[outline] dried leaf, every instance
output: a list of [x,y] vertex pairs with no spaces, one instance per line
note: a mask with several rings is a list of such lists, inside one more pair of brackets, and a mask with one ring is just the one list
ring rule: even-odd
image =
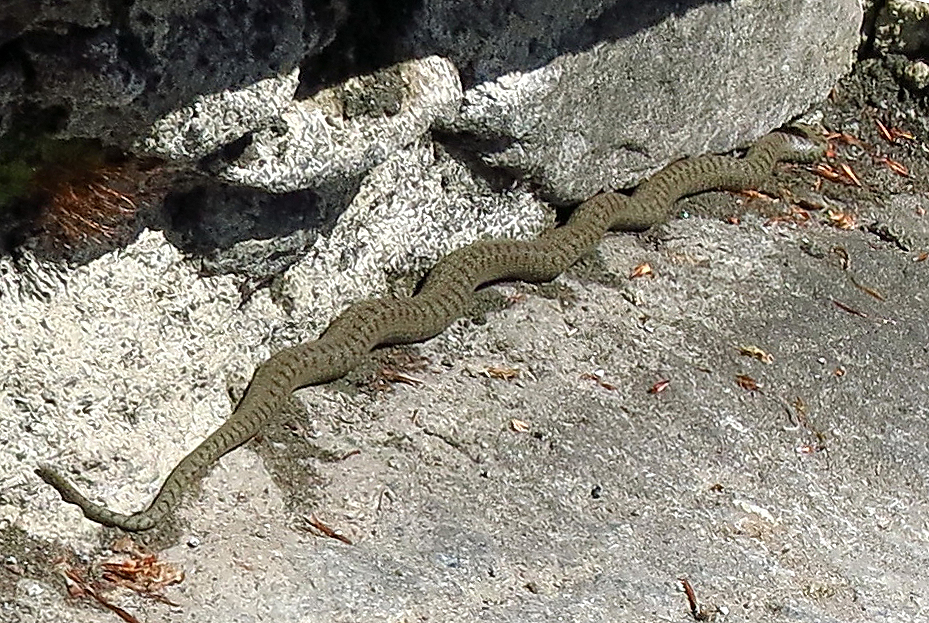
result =
[[529,432],[530,428],[529,423],[523,420],[517,419],[513,418],[515,419],[511,419],[510,424],[511,430],[521,433],[525,433]]
[[908,140],[915,140],[914,135],[896,127],[892,127],[888,128],[879,120],[875,118],[875,122],[882,137],[888,142],[895,143],[897,138],[902,138]]
[[904,177],[908,177],[909,173],[908,168],[903,164],[888,157],[881,157],[880,160],[883,163],[894,172]]
[[[127,623],[139,623],[138,619],[127,611],[109,601],[105,593],[116,587],[127,588],[145,597],[153,598],[173,606],[177,606],[159,592],[167,586],[183,581],[184,575],[183,570],[171,563],[159,561],[156,555],[150,552],[127,537],[123,537],[114,543],[112,549],[121,556],[92,564],[88,567],[75,567],[63,560],[56,563],[57,570],[64,576],[69,595],[74,598],[91,598],[118,616]],[[98,577],[98,580],[89,580],[88,577]]]
[[681,584],[687,598],[692,618],[697,621],[707,621],[712,619],[715,613],[709,608],[705,606],[701,606],[698,602],[695,592],[689,580],[685,577],[677,579]]
[[810,221],[811,217],[808,211],[798,206],[791,206],[788,213],[770,218],[765,222],[765,226],[780,223],[786,223],[800,225],[804,224]]
[[837,140],[842,143],[848,145],[852,145],[864,148],[864,143],[859,138],[847,133],[832,133],[827,136],[827,140]]
[[638,265],[632,270],[629,276],[630,279],[633,279],[645,277],[654,277],[655,275],[653,270],[649,263],[645,262]]
[[751,377],[747,375],[740,374],[735,377],[738,385],[742,388],[746,390],[753,391],[758,391],[760,388],[760,386],[756,380]]
[[648,391],[649,394],[658,394],[663,392],[669,387],[670,383],[670,379],[664,379],[657,382],[650,387]]
[[845,230],[850,230],[855,228],[857,224],[856,217],[850,213],[828,209],[826,213],[827,218],[834,227]]
[[587,380],[592,380],[596,382],[599,386],[605,389],[612,391],[618,389],[616,386],[604,380],[602,371],[598,371],[595,373],[583,373],[581,376],[582,379]]
[[103,579],[114,585],[130,589],[137,593],[169,603],[161,594],[162,590],[168,586],[182,582],[184,578],[184,571],[175,564],[159,560],[156,555],[148,551],[144,546],[137,544],[127,537],[122,537],[113,544],[113,550],[126,556],[125,558],[102,561],[99,565]]
[[890,132],[887,128],[879,119],[875,119],[875,124],[876,124],[881,135],[887,142],[894,143],[894,138]]
[[753,345],[747,346],[740,346],[740,354],[746,356],[752,357],[766,364],[771,364],[774,360],[773,355]]
[[843,180],[842,174],[834,169],[832,166],[824,163],[821,163],[812,168],[813,172],[822,177],[831,181],[838,182]]
[[751,199],[762,199],[772,201],[777,199],[768,193],[754,189],[744,189],[739,193]]
[[386,367],[382,367],[379,372],[379,376],[381,380],[391,383],[403,383],[409,385],[420,385],[424,382],[422,380],[391,368]]
[[483,370],[483,373],[486,377],[509,381],[515,378],[519,375],[520,370],[516,368],[501,366],[489,366]]
[[307,520],[309,525],[317,530],[325,536],[338,540],[348,545],[353,545],[353,542],[339,531],[332,528],[325,524],[314,515],[311,515]]
[[858,288],[867,294],[878,300],[883,301],[887,300],[882,294],[876,290],[858,283],[858,281],[852,278],[852,283]]
[[854,185],[861,187],[863,186],[860,180],[848,164],[844,163],[840,163],[840,168],[847,178],[851,180]]
[[854,315],[864,318],[869,317],[865,313],[857,310],[847,305],[836,300],[833,300],[834,305],[843,310]]
[[829,164],[821,163],[811,169],[814,173],[830,181],[843,183],[849,185],[855,185],[861,187],[862,185],[857,176],[847,164],[843,163],[839,165],[839,170],[837,170]]

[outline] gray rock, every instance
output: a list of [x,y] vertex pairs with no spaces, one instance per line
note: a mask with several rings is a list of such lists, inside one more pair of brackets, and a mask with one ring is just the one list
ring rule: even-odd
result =
[[[539,68],[504,75],[468,90],[460,116],[445,129],[465,135],[464,142],[479,151],[487,164],[516,172],[537,184],[548,199],[561,203],[579,202],[600,190],[628,186],[671,160],[696,153],[727,150],[751,140],[790,119],[825,94],[850,65],[861,17],[860,6],[855,0],[839,0],[822,3],[788,0],[762,3],[707,4],[664,19],[649,28],[631,31],[616,9],[600,43],[558,57]],[[522,13],[538,34],[550,27],[542,19],[551,12],[568,11],[575,19],[545,34],[549,45],[578,28],[577,22],[592,18],[574,3],[526,2]],[[504,19],[477,50],[475,58],[495,58],[497,72],[508,64],[484,49],[492,44],[505,55],[526,38],[525,26],[508,33]],[[431,14],[444,10],[455,16],[467,11],[459,3],[435,3],[424,9]],[[633,25],[643,22],[649,10],[623,4]],[[465,37],[449,56],[467,56],[473,42]],[[446,22],[434,16],[423,20],[432,31],[441,30]],[[534,65],[524,59],[515,65]]]
[[[546,46],[528,48],[510,31],[493,32],[494,48],[469,46],[467,37],[456,45],[423,35],[440,31],[442,5],[423,6],[405,43],[419,50],[440,48],[463,67],[473,67],[467,56],[486,54],[489,64],[480,74],[491,77],[509,67],[524,68],[471,88],[462,96],[456,68],[438,56],[404,62],[317,92],[313,97],[286,103],[286,88],[272,98],[266,93],[225,92],[209,96],[163,120],[147,144],[166,146],[165,154],[196,156],[215,150],[222,142],[249,133],[244,152],[214,169],[224,181],[280,193],[319,188],[330,211],[339,212],[337,202],[352,191],[370,168],[436,127],[441,130],[438,140],[454,147],[453,153],[464,162],[476,158],[507,175],[528,181],[545,197],[558,203],[577,202],[601,189],[626,186],[674,158],[708,150],[724,150],[751,139],[797,114],[813,99],[821,96],[847,64],[856,39],[857,5],[848,2],[829,6],[785,2],[776,7],[764,5],[703,6],[661,21],[645,9],[616,4],[609,14],[565,7],[563,31],[583,30],[572,39],[555,35],[535,18],[514,31],[522,34],[531,25],[548,38]],[[555,58],[537,69],[532,68],[569,46],[580,47],[594,32],[608,40]],[[622,7],[630,13],[621,32],[602,25]],[[724,42],[710,54],[699,54],[696,48],[708,39]],[[805,28],[820,34],[799,37],[790,45],[783,34]],[[444,18],[451,24],[465,20],[458,5]],[[777,80],[779,88],[741,88]],[[512,15],[548,15],[531,8]],[[473,28],[479,33],[484,14],[480,13]],[[800,62],[803,56],[817,58],[815,63]],[[503,9],[491,4],[490,16]]]
[[866,22],[865,41],[870,45],[865,51],[879,57],[885,57],[900,81],[914,94],[925,95],[929,90],[929,65],[924,61],[929,48],[929,5],[919,0],[891,0],[885,3],[868,7],[868,13],[873,17]]
[[869,231],[878,235],[883,239],[892,242],[902,250],[913,252],[929,248],[929,226],[923,216],[929,211],[929,197],[914,193],[893,195],[887,202],[875,208],[871,221],[868,225]]
[[95,28],[109,24],[107,3],[99,0],[6,0],[2,7],[2,19],[0,19],[0,43],[4,44],[33,29],[46,29],[64,31],[71,25],[86,28]]
[[57,123],[64,123],[61,133],[61,137],[100,137],[106,142],[118,142],[122,135],[130,131],[130,126],[145,127],[152,119],[138,103],[146,91],[146,72],[138,67],[121,52],[118,35],[114,28],[86,30],[68,37],[41,32],[23,36],[23,49],[36,86],[28,99],[42,109],[54,109],[68,112]]
[[173,111],[153,123],[147,135],[136,143],[136,149],[171,160],[188,160],[200,158],[260,127],[270,125],[292,101],[298,85],[298,70],[293,70],[288,73],[263,79],[240,89],[227,89],[220,92],[196,96],[191,103]]
[[[592,255],[548,287],[505,286],[482,297],[485,323],[466,319],[412,352],[428,359],[409,385],[369,394],[365,375],[297,394],[306,411],[283,416],[255,441],[223,458],[178,510],[178,525],[155,535],[177,545],[158,555],[188,572],[184,582],[166,591],[180,608],[120,592],[119,605],[146,619],[172,622],[416,620],[513,623],[688,619],[689,609],[677,578],[689,576],[702,604],[734,619],[916,623],[925,619],[927,414],[925,409],[928,280],[918,251],[927,245],[924,175],[913,175],[913,189],[872,207],[874,227],[844,233],[817,222],[765,226],[752,216],[735,225],[699,217],[676,221],[643,237],[609,236]],[[200,239],[232,250],[207,277],[183,253],[179,230],[144,231],[137,241],[87,264],[51,270],[29,254],[0,263],[0,618],[103,623],[113,616],[67,599],[51,560],[74,551],[96,561],[108,533],[84,520],[31,474],[38,460],[64,466],[90,495],[126,512],[144,505],[179,458],[229,415],[229,394],[240,392],[257,364],[280,347],[315,337],[350,300],[409,289],[438,257],[481,236],[527,237],[552,222],[526,177],[563,202],[645,172],[685,150],[726,149],[796,113],[845,66],[855,11],[846,3],[830,3],[835,19],[790,32],[815,3],[782,2],[773,20],[761,21],[763,2],[693,3],[669,18],[666,9],[622,23],[624,38],[594,30],[570,40],[542,19],[548,8],[570,24],[607,26],[620,15],[589,4],[511,4],[510,19],[493,32],[502,2],[474,8],[466,43],[485,47],[455,59],[469,89],[462,94],[449,61],[426,56],[348,80],[292,103],[293,68],[265,81],[161,96],[142,116],[158,111],[164,125],[134,128],[152,149],[190,159],[248,138],[244,152],[209,169],[220,178],[288,193],[211,187],[189,197],[214,219],[201,221]],[[108,112],[117,119],[147,97],[148,81],[136,92],[137,71],[97,33],[104,70],[86,94],[127,87],[128,108]],[[674,65],[688,63],[712,16],[732,28],[709,39],[728,50],[685,88]],[[615,94],[657,66],[651,90],[639,82],[624,112]],[[312,532],[311,515],[354,540],[352,547]],[[628,279],[630,268],[646,260],[655,267],[655,279]],[[773,354],[770,365],[738,354],[745,344]],[[106,116],[90,105],[79,126],[90,130]],[[446,22],[451,43],[468,22],[465,14]],[[747,51],[755,50],[756,74],[736,71]],[[739,373],[758,379],[762,391],[750,391],[734,382]],[[274,286],[244,293],[252,279],[275,276]],[[846,270],[829,261],[837,247],[854,260]],[[504,37],[507,27],[537,39],[524,44]],[[782,77],[783,62],[801,74],[801,86]],[[519,370],[510,381],[493,377],[493,367]],[[606,155],[625,136],[624,159]],[[672,380],[666,392],[647,392],[662,378]],[[622,56],[635,39],[643,56]],[[878,300],[849,276],[885,294]],[[723,212],[735,202],[714,195]],[[195,57],[179,49],[179,66]]]
[[400,64],[376,75],[353,78],[334,88],[321,91],[312,98],[293,102],[281,112],[275,127],[256,132],[244,153],[220,172],[221,177],[229,182],[279,193],[358,179],[363,173],[426,133],[435,123],[451,122],[461,102],[461,88],[455,68],[446,60],[435,56]]
[[[40,20],[24,24],[14,30],[22,42],[23,60],[31,67],[33,87],[27,100],[38,108],[60,107],[68,113],[60,130],[63,136],[96,137],[123,147],[146,135],[150,124],[168,113],[192,104],[198,96],[245,88],[265,78],[289,74],[309,54],[330,42],[343,15],[340,2],[322,3],[308,15],[304,2],[288,0],[229,2],[140,0],[121,10],[115,5],[85,13],[57,9],[49,2]],[[95,28],[76,28],[92,17]],[[330,11],[325,10],[328,4],[337,5]]]
[[12,109],[17,101],[21,101],[24,91],[25,76],[21,67],[15,64],[10,64],[0,67],[0,135],[9,130],[12,119]]
[[427,140],[420,140],[396,152],[372,170],[360,186],[356,195],[325,240],[320,240],[281,278],[277,292],[288,308],[299,314],[310,313],[309,323],[316,325],[320,317],[330,317],[349,301],[390,292],[400,284],[402,292],[409,293],[418,280],[444,255],[479,238],[526,238],[534,236],[553,222],[545,205],[524,189],[500,190],[494,188],[451,155],[435,149]]
[[918,94],[924,94],[929,92],[929,64],[923,61],[913,61],[906,64],[901,76],[912,90]]
[[919,0],[889,0],[878,12],[875,20],[873,48],[878,54],[903,54],[911,58],[924,56],[929,50],[929,5]]

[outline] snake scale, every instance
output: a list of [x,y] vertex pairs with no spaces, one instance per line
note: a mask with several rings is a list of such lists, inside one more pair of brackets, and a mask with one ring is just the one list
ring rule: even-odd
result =
[[375,346],[423,341],[437,335],[465,312],[480,285],[500,280],[551,281],[594,247],[608,230],[641,231],[668,219],[677,199],[709,190],[740,190],[758,187],[767,179],[778,161],[811,162],[823,154],[823,145],[810,130],[802,129],[799,134],[777,131],[760,138],[743,158],[703,155],[671,163],[638,187],[631,197],[615,193],[600,194],[579,205],[565,225],[549,230],[533,241],[495,240],[479,241],[451,253],[438,262],[415,295],[403,298],[385,298],[355,302],[334,320],[319,339],[279,351],[257,368],[247,390],[230,417],[176,465],[147,509],[131,514],[120,514],[89,500],[55,469],[43,463],[35,472],[59,492],[64,501],[77,505],[89,520],[133,532],[154,528],[177,505],[183,492],[223,455],[250,440],[281,407],[295,389],[338,379],[357,365]]

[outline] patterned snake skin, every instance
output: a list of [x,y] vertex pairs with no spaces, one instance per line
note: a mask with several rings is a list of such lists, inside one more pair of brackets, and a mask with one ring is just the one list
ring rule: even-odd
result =
[[778,161],[810,162],[822,156],[824,146],[809,130],[801,130],[802,135],[776,131],[761,138],[742,159],[723,156],[705,155],[673,162],[640,186],[631,197],[614,193],[599,194],[580,205],[565,225],[548,231],[533,241],[496,240],[475,242],[446,256],[431,271],[418,293],[411,297],[368,300],[355,303],[335,319],[319,339],[282,350],[258,367],[246,392],[229,419],[177,464],[148,508],[130,515],[120,514],[87,499],[57,471],[44,463],[35,472],[59,492],[64,501],[78,505],[89,520],[130,531],[152,529],[176,506],[183,492],[223,455],[251,439],[279,410],[294,389],[335,380],[350,371],[377,345],[423,341],[443,331],[468,308],[477,286],[498,280],[551,281],[594,247],[608,230],[640,231],[667,220],[676,201],[682,197],[710,190],[741,190],[757,187],[767,179]]

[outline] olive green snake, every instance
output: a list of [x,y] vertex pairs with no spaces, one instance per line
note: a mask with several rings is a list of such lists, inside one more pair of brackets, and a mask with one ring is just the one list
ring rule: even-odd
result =
[[778,161],[812,162],[823,154],[823,143],[808,129],[799,134],[777,131],[760,138],[743,158],[707,154],[673,162],[640,185],[631,196],[614,193],[599,194],[581,204],[563,226],[553,228],[531,241],[499,240],[478,241],[441,258],[412,297],[365,300],[353,304],[333,321],[319,339],[279,351],[257,368],[247,390],[228,419],[176,465],[147,509],[131,514],[120,514],[89,500],[55,469],[43,463],[35,472],[59,492],[64,501],[77,505],[89,520],[130,531],[151,530],[175,508],[183,492],[223,455],[250,440],[298,388],[332,381],[348,373],[376,346],[424,341],[439,334],[468,309],[475,290],[485,283],[506,280],[550,282],[594,247],[608,230],[641,231],[668,219],[677,199],[709,190],[745,190],[764,184]]

